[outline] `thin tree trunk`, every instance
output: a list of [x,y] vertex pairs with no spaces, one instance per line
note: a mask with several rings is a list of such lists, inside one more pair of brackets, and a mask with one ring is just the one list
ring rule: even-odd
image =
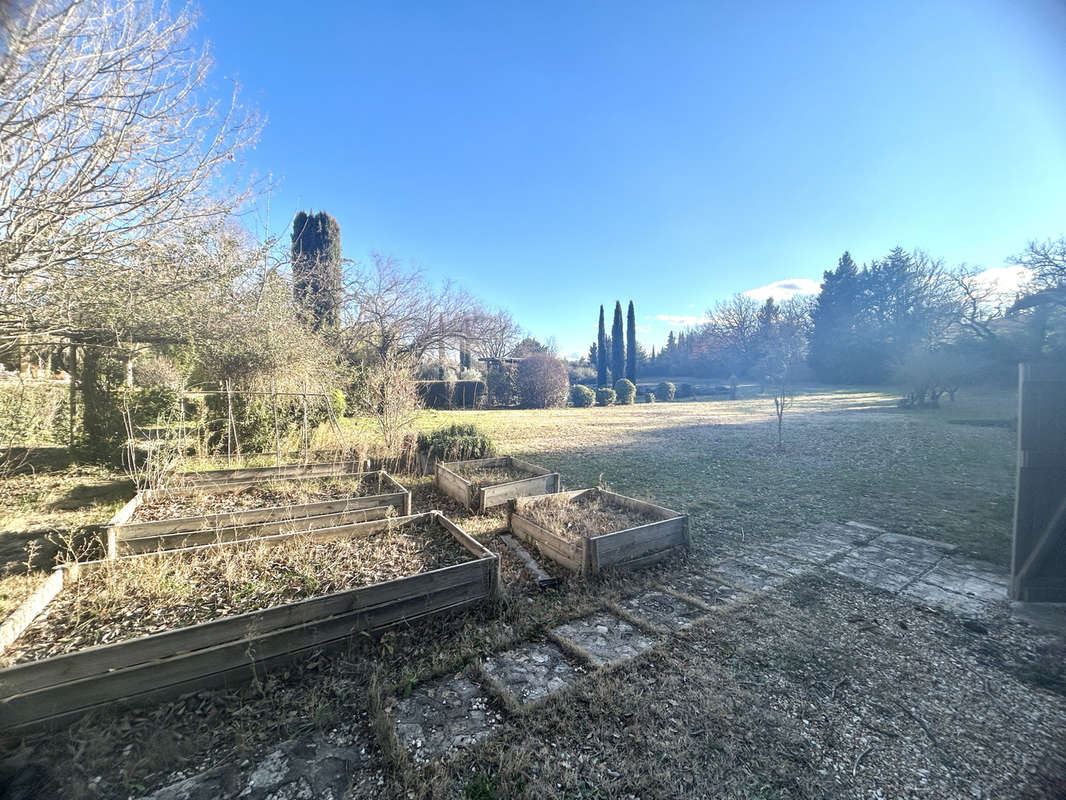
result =
[[69,347],[69,357],[68,372],[70,380],[69,383],[69,399],[68,403],[69,407],[68,432],[68,447],[72,449],[75,444],[76,414],[77,408],[77,348],[75,344],[71,343]]

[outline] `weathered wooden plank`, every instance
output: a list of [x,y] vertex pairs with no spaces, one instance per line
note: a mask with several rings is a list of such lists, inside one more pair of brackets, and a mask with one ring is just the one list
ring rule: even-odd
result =
[[438,463],[435,472],[435,481],[438,489],[462,504],[468,508],[472,508],[474,504],[471,482],[462,477],[442,463]]
[[514,512],[511,516],[511,532],[521,539],[538,547],[544,555],[572,570],[581,571],[585,560],[583,542],[569,542]]
[[0,624],[0,652],[2,652],[21,635],[21,634],[62,589],[65,582],[66,569],[61,566],[53,570],[51,574],[14,610]]
[[505,534],[500,537],[504,542],[515,554],[523,564],[526,569],[537,579],[538,585],[545,587],[553,586],[558,582],[557,579],[545,572],[527,550],[523,547],[510,534]]
[[685,533],[687,520],[683,518],[657,522],[594,538],[596,558],[593,568],[597,571],[643,558],[656,551],[686,546],[687,542]]
[[253,539],[283,533],[308,532],[313,530],[335,527],[346,524],[384,519],[394,505],[349,510],[328,514],[288,519],[249,525],[227,527],[132,538],[120,537],[117,541],[119,553],[148,553],[200,545]]
[[196,471],[180,473],[177,477],[178,483],[190,486],[220,486],[248,480],[257,481],[285,480],[295,478],[320,477],[361,471],[361,464],[357,461],[321,462],[307,465],[295,464],[276,466]]
[[551,473],[551,471],[523,460],[518,459],[513,457],[509,457],[511,466],[517,469],[528,472],[535,476],[546,475]]
[[[207,548],[222,548],[256,546],[273,546],[286,543],[298,537],[311,541],[330,541],[342,538],[368,535],[422,518],[434,512],[425,513],[350,524],[304,532],[275,534],[254,539],[197,545],[165,551],[164,555],[177,555],[194,552]],[[137,559],[159,557],[157,553],[139,553],[93,561],[79,563],[79,568],[85,570],[94,570],[115,565],[116,560],[120,562],[126,559]]]
[[237,615],[233,615],[186,627],[16,665],[0,670],[0,691],[5,695],[19,694],[87,677],[102,671],[122,669],[159,660],[179,653],[196,651],[233,641],[266,634],[272,631],[309,624],[319,619],[357,612],[386,605],[408,597],[435,594],[484,580],[481,568],[476,560],[380,583]]
[[524,496],[550,494],[558,485],[559,477],[557,473],[549,473],[528,478],[481,488],[479,492],[479,509],[484,510],[503,504],[512,499]]
[[324,501],[290,506],[281,506],[211,514],[192,517],[167,519],[124,524],[115,528],[118,540],[176,533],[231,527],[297,519],[382,506],[393,506],[400,510],[404,508],[409,496],[408,492],[402,492]]
[[[240,666],[206,675],[201,675],[186,682],[176,683],[134,694],[130,693],[120,698],[70,711],[40,717],[10,728],[11,732],[22,734],[40,730],[53,730],[63,726],[87,713],[101,709],[122,708],[146,704],[184,695],[197,690],[225,687],[245,682],[249,678],[304,657],[307,653],[326,651],[339,646],[348,640],[346,635],[331,640],[288,651],[276,656],[251,662],[244,662]],[[409,614],[394,624],[410,624],[423,618],[446,613],[457,613],[484,603],[484,598],[476,597],[436,608],[424,614]],[[379,631],[391,626],[386,625],[373,629]]]
[[654,504],[601,489],[599,492],[607,499],[632,510],[644,513],[655,517],[659,519],[670,519],[680,516],[677,512]]
[[623,530],[595,537],[598,551],[601,557],[607,556],[613,557],[616,552],[629,550],[636,546],[653,546],[666,539],[676,540],[678,544],[683,544],[686,521],[685,517],[676,517],[672,519],[648,523]]
[[84,709],[145,692],[162,690],[169,686],[181,686],[182,693],[209,680],[214,674],[249,667],[264,660],[287,655],[349,636],[357,631],[374,630],[442,611],[451,606],[486,597],[490,592],[479,574],[475,581],[430,594],[406,598],[388,604],[323,618],[306,624],[248,637],[145,664],[94,675],[90,677],[0,699],[0,714],[4,727],[15,727],[60,714]]

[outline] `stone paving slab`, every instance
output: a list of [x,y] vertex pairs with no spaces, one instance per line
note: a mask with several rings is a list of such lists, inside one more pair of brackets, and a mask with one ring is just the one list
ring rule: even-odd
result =
[[774,574],[765,570],[750,562],[737,557],[722,562],[712,567],[713,572],[730,585],[746,591],[768,591],[778,586],[788,579],[783,576]]
[[697,598],[710,606],[721,605],[735,601],[745,594],[744,591],[725,584],[720,581],[708,576],[696,575],[683,575],[672,578],[670,583],[664,586],[668,589]]
[[861,530],[831,523],[823,523],[797,536],[779,540],[769,545],[775,550],[795,558],[817,564],[823,564],[848,551],[863,544],[872,536],[873,532]]
[[529,642],[506,652],[495,654],[483,662],[482,669],[493,678],[521,704],[534,702],[563,689],[574,683],[584,671],[581,667],[576,667],[569,662],[563,652],[556,645],[549,643]]
[[993,600],[1005,600],[1009,581],[1007,574],[998,570],[992,565],[968,561],[955,556],[948,556],[941,560],[932,570],[922,577],[923,580],[949,590],[967,594],[972,594],[982,599]]
[[935,565],[937,560],[911,556],[912,554],[888,548],[870,545],[852,551],[836,562],[828,565],[829,570],[871,586],[894,592],[898,591]]
[[501,721],[501,715],[494,710],[480,686],[464,676],[458,675],[415,687],[410,696],[400,699],[393,710],[397,733],[401,742],[417,762],[423,763],[473,745],[488,737]]
[[937,608],[966,616],[982,616],[988,611],[988,603],[980,599],[944,589],[945,588],[919,579],[902,590],[901,595],[931,607]]
[[697,618],[707,612],[702,609],[681,599],[659,591],[651,591],[642,595],[628,599],[620,604],[625,611],[656,626],[672,631],[677,631],[689,626]]
[[367,768],[366,743],[358,733],[333,730],[328,733],[317,733],[308,739],[283,742],[261,759],[242,778],[242,769],[235,764],[216,767],[178,781],[154,792],[143,800],[205,800],[224,797],[234,797],[240,800],[302,800],[308,798],[327,800],[340,800],[348,789],[353,772]]
[[794,576],[805,574],[812,570],[812,565],[766,548],[759,548],[737,557],[738,561],[755,566],[764,571],[781,575]]
[[588,617],[572,621],[554,629],[552,633],[570,643],[586,653],[595,664],[603,665],[633,657],[654,644],[654,640],[644,634],[632,625],[604,612],[599,612]]

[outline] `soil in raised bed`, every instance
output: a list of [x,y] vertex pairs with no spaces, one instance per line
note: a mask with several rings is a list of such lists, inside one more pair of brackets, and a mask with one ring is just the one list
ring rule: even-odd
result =
[[575,499],[550,496],[522,505],[520,512],[522,516],[563,538],[575,541],[583,537],[594,537],[623,530],[659,520],[652,515],[617,504],[598,492]]
[[238,547],[206,548],[185,554],[165,553],[112,562],[83,575],[60,593],[30,627],[0,657],[0,666],[40,659],[96,645],[108,644],[317,596],[358,588],[472,560],[473,556],[446,531],[432,521],[415,521],[371,536],[319,543],[298,535],[286,544],[270,546],[257,542]]
[[370,474],[360,477],[324,477],[319,479],[291,481],[276,481],[232,488],[199,489],[179,492],[166,492],[148,500],[137,507],[131,521],[138,522],[180,518],[253,509],[295,505],[315,502],[398,492],[398,488],[379,475]]
[[509,465],[495,466],[480,466],[472,465],[461,467],[458,471],[461,476],[472,483],[475,489],[536,477],[533,473]]

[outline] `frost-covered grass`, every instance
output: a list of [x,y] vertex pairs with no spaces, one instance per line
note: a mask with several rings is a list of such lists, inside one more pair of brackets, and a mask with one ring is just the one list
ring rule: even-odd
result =
[[695,548],[706,551],[745,540],[774,538],[826,520],[865,520],[897,531],[958,544],[965,554],[1004,565],[1008,564],[1014,489],[1015,435],[1013,428],[951,424],[949,420],[1013,420],[1017,396],[1011,391],[960,392],[956,401],[936,410],[900,410],[896,406],[897,393],[881,389],[811,389],[798,394],[784,421],[784,449],[778,450],[772,400],[749,386],[737,401],[704,398],[655,404],[551,410],[425,411],[417,424],[426,429],[459,421],[475,423],[497,441],[498,449],[561,473],[565,489],[597,486],[602,479],[611,489],[690,514]]

